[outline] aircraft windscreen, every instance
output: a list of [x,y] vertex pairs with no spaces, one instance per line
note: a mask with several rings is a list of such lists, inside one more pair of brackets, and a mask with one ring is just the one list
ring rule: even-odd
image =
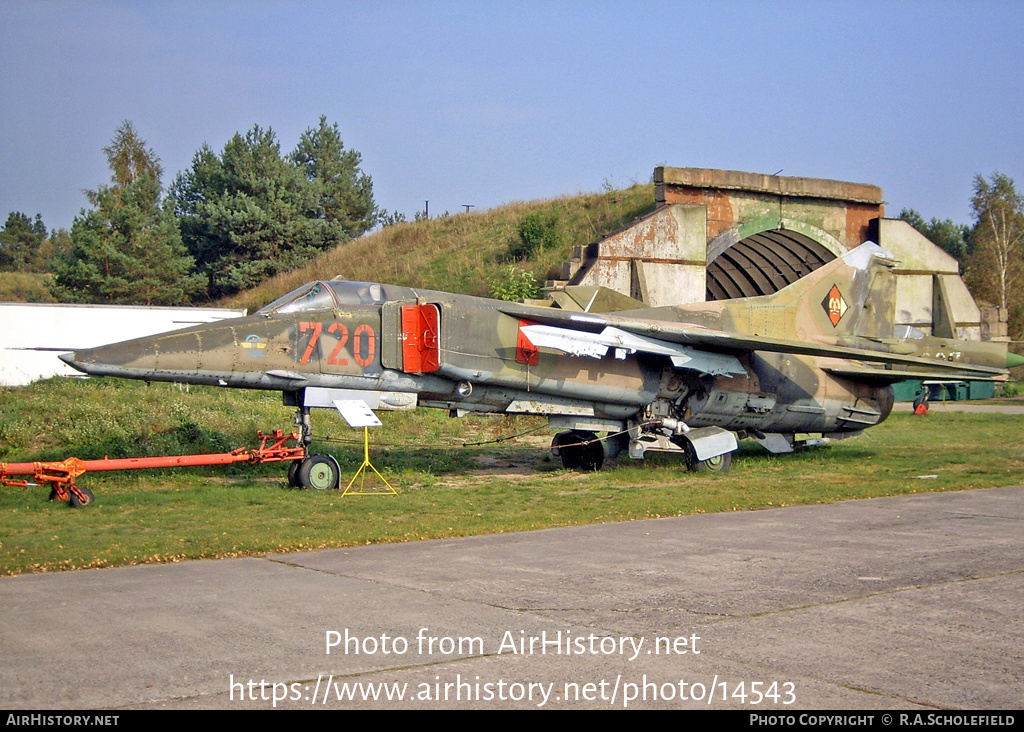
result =
[[317,282],[304,285],[269,304],[257,312],[266,315],[273,313],[286,314],[310,310],[327,309],[345,305],[382,304],[386,299],[381,285],[373,283],[341,281]]
[[282,314],[308,310],[330,308],[334,306],[335,302],[329,287],[324,282],[315,282],[303,286],[274,301],[260,310],[261,314],[277,313]]
[[328,284],[334,291],[336,297],[340,304],[347,305],[361,305],[381,304],[387,301],[382,285],[373,283],[331,280]]

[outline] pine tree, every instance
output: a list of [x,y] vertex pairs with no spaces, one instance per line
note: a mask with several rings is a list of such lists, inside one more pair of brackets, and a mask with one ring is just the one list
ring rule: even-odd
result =
[[317,128],[309,128],[304,132],[290,158],[299,169],[308,183],[312,206],[309,212],[310,217],[324,220],[331,224],[338,238],[347,239],[357,238],[376,223],[376,207],[374,203],[371,178],[360,171],[361,155],[358,151],[345,149],[336,123],[328,127],[325,115],[321,117]]
[[60,301],[73,302],[166,305],[191,302],[202,290],[203,279],[191,272],[194,262],[187,254],[172,209],[160,205],[159,160],[138,136],[130,122],[125,122],[118,130],[110,146],[104,149],[112,172],[111,184],[86,193],[95,208],[83,212],[75,219],[70,234],[70,246],[55,262],[52,292]]
[[294,154],[283,158],[274,131],[255,126],[244,135],[234,135],[219,156],[205,144],[193,158],[191,169],[179,175],[170,189],[186,246],[207,279],[210,297],[221,297],[255,285],[276,274],[299,266],[323,251],[359,235],[374,224],[376,212],[370,179],[358,170],[360,155],[354,151],[345,151],[336,126],[328,126],[322,117],[319,128],[307,130]]
[[0,269],[15,271],[42,271],[45,263],[41,262],[41,249],[47,237],[46,228],[43,224],[41,216],[37,214],[34,221],[22,212],[10,212],[3,228],[0,232]]

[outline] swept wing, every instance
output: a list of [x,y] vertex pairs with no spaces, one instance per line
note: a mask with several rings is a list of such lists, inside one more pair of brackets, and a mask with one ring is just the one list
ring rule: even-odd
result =
[[773,352],[882,364],[881,369],[864,366],[826,367],[830,372],[844,376],[892,383],[908,379],[960,375],[966,378],[983,379],[1005,374],[1005,369],[829,344],[794,341],[718,331],[687,323],[588,314],[538,313],[533,309],[528,313],[507,307],[508,314],[548,322],[544,324],[525,326],[521,329],[535,345],[573,355],[600,358],[613,349],[617,357],[638,352],[668,356],[676,367],[717,375],[743,372],[735,355],[756,351]]

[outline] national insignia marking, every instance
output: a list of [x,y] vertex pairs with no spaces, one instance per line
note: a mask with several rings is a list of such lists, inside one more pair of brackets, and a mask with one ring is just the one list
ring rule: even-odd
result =
[[847,310],[848,306],[840,291],[835,284],[821,303],[833,327],[837,327],[838,324]]
[[260,336],[253,334],[248,336],[241,344],[246,353],[251,357],[265,357],[264,349],[266,348],[266,343]]

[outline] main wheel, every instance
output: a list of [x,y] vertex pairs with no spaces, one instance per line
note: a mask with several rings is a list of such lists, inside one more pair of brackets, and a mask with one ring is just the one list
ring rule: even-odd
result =
[[731,468],[732,452],[726,453],[703,460],[698,460],[691,446],[687,451],[687,461],[689,469],[695,472],[710,472],[725,473]]
[[340,480],[340,469],[336,460],[331,455],[317,455],[305,458],[301,463],[298,472],[298,479],[302,487],[313,490],[321,491],[338,489]]
[[565,469],[589,472],[600,470],[603,464],[604,456],[604,449],[602,444],[594,433],[586,431],[574,430],[575,431],[558,433],[554,438],[552,447],[557,450]]
[[69,502],[71,507],[76,508],[83,507],[91,504],[94,499],[94,495],[88,488],[79,487],[76,489],[82,493],[82,498],[73,491],[70,492],[70,497]]

